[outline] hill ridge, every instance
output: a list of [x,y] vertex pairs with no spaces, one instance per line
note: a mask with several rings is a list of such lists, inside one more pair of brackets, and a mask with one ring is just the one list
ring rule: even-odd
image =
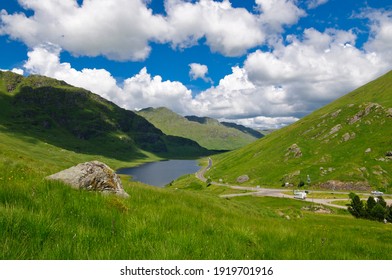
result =
[[387,155],[392,148],[392,71],[359,88],[310,114],[291,125],[274,132],[246,147],[214,158],[215,168],[210,171],[208,175],[215,180],[235,182],[237,177],[246,174],[250,177],[248,184],[261,185],[273,185],[278,186],[288,184],[295,186],[306,183],[309,177],[310,183],[308,187],[314,186],[331,189],[338,188],[350,190],[361,188],[365,189],[376,188],[386,190],[392,187],[392,177],[391,158]]
[[0,119],[3,129],[17,133],[22,137],[26,135],[78,152],[95,153],[101,153],[114,158],[129,159],[141,157],[146,157],[146,152],[155,154],[164,157],[185,157],[206,155],[210,153],[195,142],[185,138],[166,135],[142,117],[131,111],[123,109],[98,95],[84,89],[71,86],[65,82],[43,76],[33,75],[26,77],[10,72],[0,72],[0,106],[1,110]]
[[211,150],[231,150],[239,148],[253,142],[257,139],[262,137],[264,135],[250,128],[230,123],[222,123],[215,119],[207,117],[189,116],[184,117],[176,113],[165,107],[152,108],[150,107],[135,112],[144,117],[165,133],[169,135],[179,136],[191,139],[197,142],[202,146]]

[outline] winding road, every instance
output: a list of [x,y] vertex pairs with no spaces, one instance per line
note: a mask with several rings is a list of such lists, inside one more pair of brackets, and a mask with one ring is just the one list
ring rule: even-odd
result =
[[[298,199],[294,198],[294,194],[290,195],[282,193],[282,190],[269,188],[254,187],[246,186],[248,187],[225,184],[211,181],[213,182],[210,183],[214,185],[228,187],[232,189],[243,190],[250,191],[245,193],[231,194],[222,195],[219,197],[226,198],[242,196],[265,196],[283,198]],[[338,205],[332,203],[339,201],[346,201],[349,199],[335,199],[313,198],[309,198],[305,201],[310,201],[317,204],[321,204],[326,206],[338,208],[343,209],[347,209],[347,206]],[[208,157],[208,163],[207,167],[203,167],[197,172],[195,174],[198,179],[206,183],[205,173],[212,167],[212,159]],[[343,194],[348,195],[348,192],[328,191],[312,191],[312,193],[338,194]],[[392,204],[392,199],[384,199],[388,204]],[[369,194],[362,194],[365,195],[371,195]]]

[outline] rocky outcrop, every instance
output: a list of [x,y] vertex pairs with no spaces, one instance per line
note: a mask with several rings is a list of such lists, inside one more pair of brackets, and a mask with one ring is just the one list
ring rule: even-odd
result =
[[371,189],[370,185],[366,182],[344,182],[336,180],[329,180],[329,181],[322,183],[318,185],[321,189],[333,190],[352,191],[356,190],[357,191],[370,191]]
[[287,149],[287,153],[285,154],[286,158],[286,161],[288,157],[294,158],[298,158],[302,157],[302,152],[300,148],[297,144],[293,144]]
[[238,183],[243,183],[249,181],[249,176],[247,175],[242,175],[238,177],[237,180]]
[[354,132],[348,133],[349,132],[345,133],[342,137],[342,142],[346,142],[354,138],[355,138],[356,134]]
[[120,196],[127,197],[129,196],[123,189],[121,181],[119,177],[110,167],[103,163],[98,161],[92,161],[79,164],[70,168],[51,175],[45,178],[52,180],[58,180],[70,185],[75,188],[79,189],[83,189],[91,191],[96,191],[106,193],[113,193]]
[[371,111],[381,108],[382,108],[382,106],[376,103],[368,103],[366,107],[362,110],[357,113],[352,117],[347,120],[348,124],[352,125],[353,124],[359,121],[364,117],[368,115]]

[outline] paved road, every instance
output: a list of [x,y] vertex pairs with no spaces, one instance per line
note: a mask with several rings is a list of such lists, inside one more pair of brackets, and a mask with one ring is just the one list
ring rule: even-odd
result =
[[[250,191],[245,193],[232,194],[222,195],[220,197],[226,198],[242,196],[264,196],[284,198],[288,198],[295,199],[294,195],[290,195],[282,193],[282,191],[287,191],[287,189],[284,190],[278,189],[263,188],[257,187],[248,187],[232,185],[224,184],[215,182],[211,182],[211,184],[215,185],[228,187],[232,189],[243,190]],[[334,204],[331,203],[338,201],[345,201],[349,199],[323,199],[309,198],[305,201],[310,201],[314,203],[342,209],[347,209],[347,206],[343,206]],[[196,173],[196,177],[201,181],[206,182],[207,180],[204,175],[212,166],[212,160],[210,157],[208,160],[208,166],[202,168]],[[348,195],[348,192],[330,191],[312,191],[312,193],[317,193],[340,194],[344,194]],[[392,199],[384,199],[388,204],[392,204]]]
[[205,175],[205,172],[209,170],[211,168],[212,164],[212,159],[210,158],[208,158],[208,166],[206,167],[201,168],[200,170],[196,172],[196,177],[200,180],[204,182],[208,181],[207,180],[204,175]]

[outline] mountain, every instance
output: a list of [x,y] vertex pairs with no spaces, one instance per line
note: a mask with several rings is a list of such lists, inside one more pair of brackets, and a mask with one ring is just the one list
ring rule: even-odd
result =
[[192,116],[183,117],[168,109],[163,107],[158,108],[147,108],[139,111],[136,113],[145,118],[166,134],[169,135],[179,136],[191,139],[195,141],[205,148],[212,150],[233,150],[248,144],[263,136],[262,134],[252,129],[229,123],[221,123],[217,120],[212,118]]
[[249,175],[249,180],[244,184],[255,185],[281,186],[286,184],[296,186],[306,184],[328,189],[360,189],[367,190],[374,188],[386,191],[392,188],[392,71],[377,79],[365,85],[307,116],[289,126],[274,132],[255,142],[241,149],[213,157],[213,167],[207,175],[214,180],[235,183],[237,178],[242,175]]
[[0,72],[0,130],[15,133],[21,137],[32,137],[65,149],[81,153],[94,154],[99,154],[122,160],[129,160],[146,156],[146,152],[165,157],[199,156],[208,154],[207,150],[201,147],[195,142],[185,138],[166,135],[146,120],[133,112],[121,108],[97,95],[86,90],[69,85],[62,81],[35,75],[25,77],[9,72]]

